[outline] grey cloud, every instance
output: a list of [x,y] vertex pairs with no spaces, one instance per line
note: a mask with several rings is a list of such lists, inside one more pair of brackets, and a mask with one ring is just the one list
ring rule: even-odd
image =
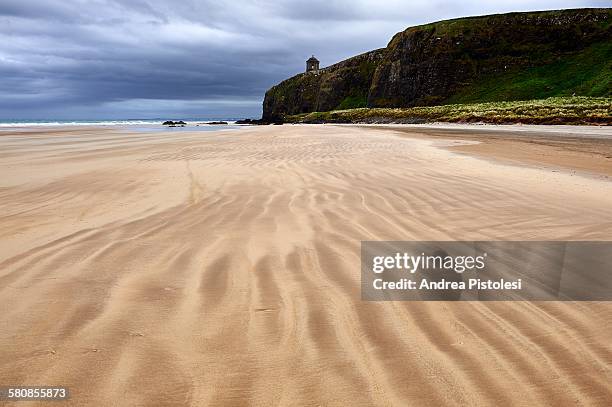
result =
[[305,59],[313,52],[326,65],[367,50],[384,46],[393,34],[409,26],[459,16],[523,10],[606,6],[604,1],[486,1],[398,0],[348,0],[274,1],[270,0],[232,1],[108,0],[100,3],[77,0],[3,0],[0,4],[0,120],[15,118],[44,118],[53,115],[74,118],[97,118],[139,114],[158,117],[166,111],[188,116],[231,116],[233,112],[253,116],[259,115],[263,92],[273,84],[302,70]]

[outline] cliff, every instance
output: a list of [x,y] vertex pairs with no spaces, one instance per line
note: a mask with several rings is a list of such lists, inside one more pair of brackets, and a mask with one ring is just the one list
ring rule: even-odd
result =
[[612,9],[576,9],[570,10],[505,14],[449,20],[410,28],[395,35],[385,48],[357,56],[324,69],[320,74],[304,73],[284,81],[268,90],[264,99],[263,118],[269,120],[301,113],[361,107],[403,107],[437,105],[456,103],[538,99],[557,96],[612,96]]
[[339,108],[352,108],[365,106],[375,70],[383,58],[383,48],[359,55],[320,70],[319,73],[302,73],[284,81],[267,91],[264,100],[264,119],[276,119],[282,116],[315,111],[324,111]]

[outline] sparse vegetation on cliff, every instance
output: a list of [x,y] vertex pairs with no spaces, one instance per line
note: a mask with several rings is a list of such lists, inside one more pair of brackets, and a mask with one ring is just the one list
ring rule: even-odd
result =
[[470,104],[458,104],[424,107],[400,108],[365,108],[308,113],[290,116],[286,118],[287,122],[298,123],[420,123],[443,122],[458,122],[473,123],[477,122],[497,124],[512,123],[537,124],[579,124],[612,125],[612,98],[570,97],[557,97],[540,100],[497,102]]

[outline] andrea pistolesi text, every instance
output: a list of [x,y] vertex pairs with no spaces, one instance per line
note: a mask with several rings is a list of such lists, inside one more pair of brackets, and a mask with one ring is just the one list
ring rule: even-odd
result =
[[[413,274],[418,272],[429,273],[420,275],[418,279],[404,278],[388,281],[382,278],[376,278],[372,281],[372,285],[375,290],[504,290],[522,290],[522,279],[510,280],[495,280],[476,278],[463,279],[459,276],[465,272],[476,272],[486,269],[487,252],[474,256],[427,255],[423,253],[416,255],[398,252],[391,256],[373,256],[371,271],[376,274],[380,275],[386,272],[401,272]],[[449,273],[448,277],[443,275]]]

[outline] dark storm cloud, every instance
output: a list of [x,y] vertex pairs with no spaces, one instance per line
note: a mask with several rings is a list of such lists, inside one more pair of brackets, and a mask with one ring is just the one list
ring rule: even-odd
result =
[[312,52],[326,65],[367,50],[384,46],[393,34],[411,25],[452,17],[519,10],[606,6],[607,1],[466,1],[334,0],[286,1],[257,0],[245,1],[95,0],[1,0],[0,5],[0,119],[49,117],[74,118],[159,116],[167,112],[181,115],[218,116],[237,114],[258,115],[263,94],[269,86],[302,70],[304,61]]

